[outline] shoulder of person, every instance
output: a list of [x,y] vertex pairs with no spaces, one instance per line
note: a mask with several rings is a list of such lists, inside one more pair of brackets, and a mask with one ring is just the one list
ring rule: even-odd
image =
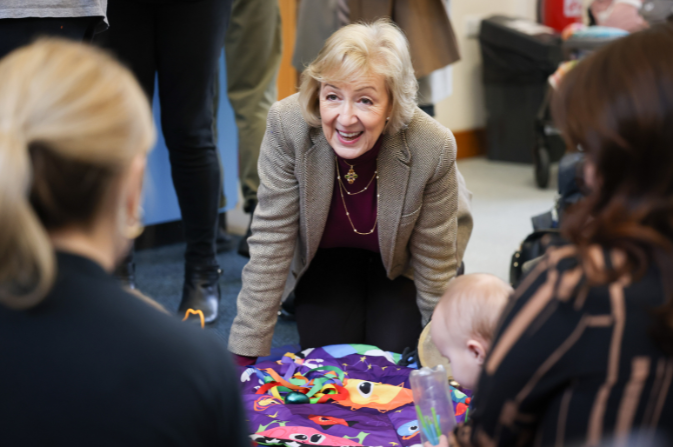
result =
[[535,260],[534,266],[530,270],[521,280],[518,289],[529,288],[526,285],[530,286],[542,279],[546,280],[551,271],[555,275],[562,274],[569,270],[573,270],[581,267],[579,260],[579,252],[575,245],[568,242],[559,235],[549,234],[544,236],[540,242],[544,254]]
[[456,145],[454,136],[451,131],[417,107],[410,123],[400,132],[404,132],[404,137],[409,148],[414,155],[419,154],[426,156],[446,156],[451,162],[455,161],[456,153]]
[[321,131],[309,125],[304,119],[299,102],[299,93],[294,94],[274,103],[269,111],[267,132],[277,132],[284,144],[289,144],[295,147],[309,147],[313,145],[311,136],[316,136]]
[[401,129],[398,135],[392,135],[388,141],[399,143],[399,137],[403,140],[403,144],[408,149],[411,161],[410,167],[415,170],[419,170],[434,178],[443,177],[455,163],[456,157],[456,145],[454,136],[450,130],[425,113],[417,106],[413,117],[407,126]]
[[118,344],[130,354],[135,353],[138,358],[143,358],[147,368],[168,371],[172,371],[176,374],[203,375],[213,378],[233,370],[229,361],[229,354],[225,346],[224,341],[195,325],[180,321],[178,317],[160,309],[160,305],[152,303],[118,287],[109,287],[107,293],[100,291],[107,296],[106,302],[98,311],[108,315],[91,316],[100,321],[101,331],[106,326],[115,326],[124,330],[124,337],[110,340],[110,343]]
[[271,109],[283,114],[288,114],[286,113],[295,114],[301,116],[299,100],[299,94],[298,92],[277,101],[272,105]]
[[[238,381],[238,375],[224,341],[212,331],[190,323],[181,321],[179,316],[172,315],[160,310],[131,293],[122,291],[117,297],[124,309],[117,324],[121,330],[116,341],[109,341],[111,355],[119,365],[111,366],[120,382],[132,382],[138,384],[140,398],[161,399],[167,407],[162,416],[167,422],[173,419],[177,405],[185,414],[187,421],[176,422],[176,430],[192,435],[196,429],[209,439],[222,439],[222,433],[232,436],[241,429],[234,425],[241,423]],[[201,418],[207,414],[212,422],[206,423]],[[193,445],[204,445],[197,442]]]
[[513,305],[519,309],[532,299],[544,299],[550,301],[557,301],[571,307],[575,307],[575,311],[580,311],[586,301],[587,294],[595,295],[601,289],[605,290],[604,286],[593,287],[588,284],[583,264],[580,258],[579,248],[561,238],[551,238],[545,243],[546,247],[545,254],[541,257],[535,266],[522,278],[513,295]]
[[270,109],[269,115],[270,117],[270,122],[273,126],[277,120],[283,127],[292,127],[298,129],[304,128],[308,130],[310,127],[303,118],[301,111],[301,107],[299,103],[299,93],[296,93],[274,103]]

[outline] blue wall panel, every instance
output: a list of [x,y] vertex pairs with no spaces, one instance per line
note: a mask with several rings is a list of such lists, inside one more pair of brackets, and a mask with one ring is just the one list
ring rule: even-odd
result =
[[[168,153],[161,129],[160,108],[158,97],[158,85],[156,85],[153,101],[153,108],[157,133],[157,143],[149,156],[145,184],[144,197],[145,225],[149,225],[180,220],[180,211],[172,181]],[[218,112],[218,140],[217,144],[223,169],[224,181],[224,190],[228,205],[222,210],[234,208],[238,200],[238,137],[233,112],[226,94],[226,70],[223,52],[219,62],[220,98]]]

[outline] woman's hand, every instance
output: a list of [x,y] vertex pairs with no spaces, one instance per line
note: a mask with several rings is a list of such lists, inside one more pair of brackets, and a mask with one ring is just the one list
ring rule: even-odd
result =
[[448,439],[446,435],[441,435],[439,442],[436,446],[432,446],[431,443],[426,441],[423,447],[465,447],[470,447],[471,445],[469,438],[471,432],[468,426],[468,431],[462,430],[463,426],[458,430],[462,433],[458,436],[462,437],[460,443],[454,432],[450,433]]
[[445,435],[441,435],[439,442],[436,446],[433,446],[431,443],[426,441],[424,444],[424,447],[445,447],[449,447],[449,443],[448,439]]
[[257,360],[257,357],[251,357],[243,356],[236,354],[232,354],[232,357],[235,363],[239,366],[244,366],[242,367],[250,366],[255,364]]

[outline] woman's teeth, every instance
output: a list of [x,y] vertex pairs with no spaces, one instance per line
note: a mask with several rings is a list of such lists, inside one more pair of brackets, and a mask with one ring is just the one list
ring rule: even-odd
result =
[[337,130],[337,131],[343,138],[348,139],[353,139],[357,137],[363,133],[364,132],[356,132],[348,133]]

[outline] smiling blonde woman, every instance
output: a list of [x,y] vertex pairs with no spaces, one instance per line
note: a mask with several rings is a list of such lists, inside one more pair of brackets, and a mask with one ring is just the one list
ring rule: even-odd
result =
[[230,333],[229,348],[241,364],[250,363],[258,356],[268,355],[280,303],[294,290],[297,322],[302,348],[341,343],[363,343],[398,352],[415,345],[419,334],[460,263],[473,225],[468,206],[469,194],[455,164],[456,146],[452,133],[416,107],[417,87],[407,42],[401,31],[388,21],[381,20],[371,24],[353,24],[343,28],[330,37],[314,62],[303,72],[300,92],[275,104],[270,111],[259,161],[261,183],[249,241],[251,258],[243,272],[243,286],[238,299],[238,312]]

